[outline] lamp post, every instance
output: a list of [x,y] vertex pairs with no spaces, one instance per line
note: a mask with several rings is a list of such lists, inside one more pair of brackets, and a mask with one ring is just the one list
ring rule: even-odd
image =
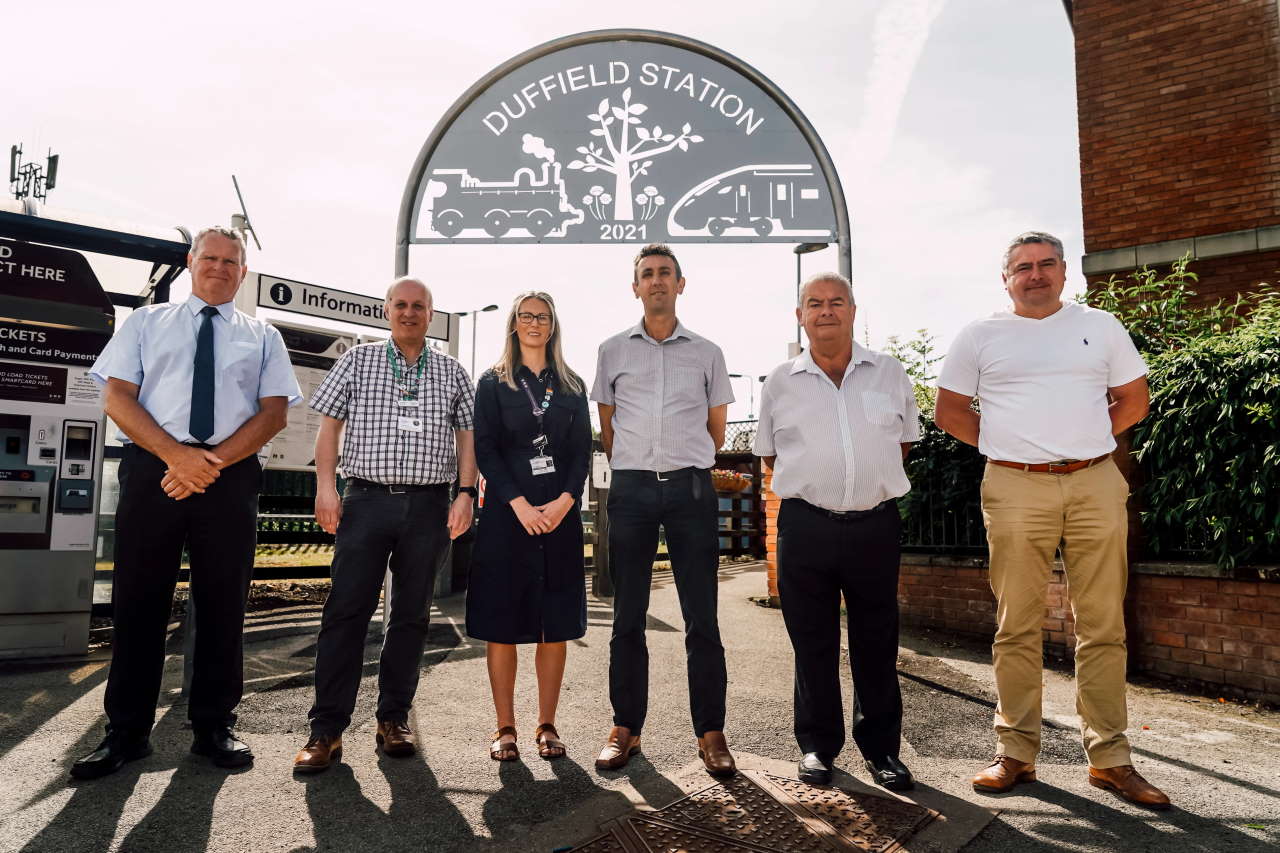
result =
[[498,309],[497,304],[492,304],[471,311],[455,312],[455,316],[461,317],[471,316],[473,320],[473,328],[471,358],[471,379],[475,382],[475,359],[476,337],[476,326],[477,328],[476,314],[484,312],[490,312]]
[[[828,243],[801,243],[792,248],[796,256],[796,304],[799,308],[801,282],[802,280],[801,255],[822,250],[828,247]],[[796,332],[796,340],[794,350],[791,356],[798,355],[801,348],[801,326],[797,319]]]
[[[753,377],[747,374],[731,373],[729,375],[731,379],[745,378],[749,380],[749,420],[755,420],[754,407],[754,384]],[[764,377],[759,377],[759,381],[763,381]]]

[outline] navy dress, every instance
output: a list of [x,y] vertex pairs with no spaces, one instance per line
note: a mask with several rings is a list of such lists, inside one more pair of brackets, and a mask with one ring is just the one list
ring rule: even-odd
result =
[[[507,644],[566,641],[582,637],[586,630],[586,596],[580,499],[590,466],[591,428],[586,395],[564,393],[549,368],[536,377],[526,368],[520,367],[515,390],[499,379],[493,370],[486,371],[478,382],[475,405],[475,451],[479,469],[485,480],[485,501],[479,517],[467,594],[466,631],[471,638]],[[554,531],[530,537],[518,520],[509,502],[521,495],[534,507],[551,501],[567,491],[576,501]],[[539,431],[531,400],[518,381],[525,380],[536,403],[542,404],[549,381],[553,392],[542,420],[555,472],[534,476],[529,462],[537,453],[532,442]]]

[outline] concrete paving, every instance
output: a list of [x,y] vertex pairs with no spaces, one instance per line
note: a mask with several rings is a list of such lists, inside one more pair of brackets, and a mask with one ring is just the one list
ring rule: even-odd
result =
[[[713,781],[700,771],[689,719],[680,615],[669,573],[656,576],[650,618],[651,702],[642,755],[621,772],[598,773],[591,764],[610,722],[606,677],[610,615],[608,602],[589,598],[589,634],[571,646],[558,727],[570,750],[566,760],[539,761],[531,737],[537,721],[531,649],[523,650],[517,697],[522,762],[496,763],[487,758],[492,712],[481,645],[464,637],[460,595],[438,601],[411,724],[420,737],[421,753],[411,760],[380,757],[373,744],[377,633],[371,630],[364,681],[341,763],[323,774],[295,780],[291,757],[306,738],[318,605],[254,613],[247,624],[246,693],[237,730],[256,750],[255,766],[228,774],[191,755],[180,698],[181,658],[170,657],[152,755],[103,780],[73,784],[66,775],[71,762],[100,740],[108,652],[70,663],[6,664],[0,673],[0,851],[472,851],[546,851],[589,839],[599,824],[637,806],[658,808]],[[948,816],[916,837],[909,851],[1275,851],[1280,840],[1280,715],[1145,686],[1130,688],[1131,733],[1138,769],[1172,796],[1176,808],[1161,814],[1142,810],[1087,785],[1070,674],[1046,672],[1046,728],[1038,782],[1001,797],[976,794],[966,781],[992,754],[990,715],[995,702],[988,650],[934,636],[904,633],[899,661],[906,706],[904,758],[921,783],[911,798]],[[721,621],[730,672],[727,735],[743,766],[785,775],[798,757],[791,731],[791,653],[779,611],[757,607],[747,599],[765,591],[761,564],[735,564],[721,572]],[[836,781],[854,791],[871,791],[855,751],[848,747],[837,763],[851,774]]]

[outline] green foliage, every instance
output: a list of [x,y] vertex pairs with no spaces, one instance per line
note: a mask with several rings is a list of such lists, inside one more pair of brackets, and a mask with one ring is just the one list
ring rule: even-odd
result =
[[1152,398],[1150,415],[1135,427],[1132,444],[1146,480],[1141,495],[1143,525],[1149,548],[1158,555],[1171,556],[1198,552],[1224,567],[1280,555],[1280,293],[1266,283],[1254,292],[1204,306],[1195,305],[1197,275],[1188,270],[1188,256],[1174,263],[1166,276],[1145,267],[1124,280],[1113,277],[1087,293],[1082,301],[1117,315],[1148,362]]
[[890,336],[887,340],[885,352],[895,357],[902,363],[913,383],[917,404],[922,416],[931,422],[935,405],[936,393],[935,381],[937,377],[933,370],[933,366],[942,360],[943,356],[937,353],[934,344],[936,337],[923,328],[917,330],[913,338],[904,342],[897,336]]
[[981,479],[984,461],[977,449],[958,441],[933,424],[936,394],[934,366],[943,359],[934,346],[935,336],[920,328],[910,340],[903,341],[895,335],[888,339],[885,351],[902,362],[913,384],[921,422],[921,437],[904,465],[913,488],[899,503],[907,545],[980,547],[985,541],[978,501],[978,484]]
[[[1202,324],[1198,333],[1178,335],[1165,349],[1148,354],[1152,392],[1151,414],[1135,428],[1133,446],[1145,474],[1143,525],[1151,548],[1158,555],[1201,549],[1217,564],[1227,568],[1280,554],[1280,296],[1266,288],[1259,294],[1231,305],[1232,327]],[[1242,301],[1252,310],[1245,316],[1238,308]]]
[[1114,314],[1127,329],[1137,348],[1145,357],[1186,346],[1203,338],[1226,333],[1258,306],[1276,298],[1276,292],[1266,284],[1256,293],[1238,295],[1233,301],[1220,300],[1210,305],[1195,305],[1196,292],[1190,287],[1198,281],[1198,276],[1187,268],[1191,257],[1187,255],[1173,263],[1168,274],[1161,276],[1159,271],[1145,267],[1131,273],[1127,279],[1112,277],[1079,296],[1076,300]]

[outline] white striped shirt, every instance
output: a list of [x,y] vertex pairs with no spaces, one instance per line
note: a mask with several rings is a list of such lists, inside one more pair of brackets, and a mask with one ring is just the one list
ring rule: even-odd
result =
[[809,351],[773,369],[762,387],[760,416],[753,452],[762,457],[776,456],[771,489],[782,498],[797,498],[832,511],[868,510],[888,499],[901,497],[911,489],[902,463],[901,444],[920,439],[919,416],[912,385],[901,363],[891,356],[865,348],[854,341],[852,357],[839,387],[815,364]]

